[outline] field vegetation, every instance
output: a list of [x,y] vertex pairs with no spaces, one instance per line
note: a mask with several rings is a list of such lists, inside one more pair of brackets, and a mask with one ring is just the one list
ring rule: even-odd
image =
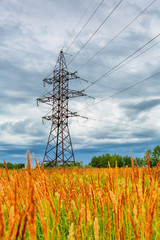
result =
[[0,240],[22,239],[39,240],[67,239],[71,240],[75,239],[90,240],[97,240],[114,239],[118,240],[133,239],[141,240],[160,239],[160,170],[159,172],[160,161],[155,168],[150,168],[149,158],[146,154],[147,167],[135,167],[133,157],[132,160],[132,167],[118,168],[117,165],[113,168],[98,169],[94,168],[70,168],[44,169],[42,164],[40,168],[35,158],[36,164],[36,168],[32,170],[28,151],[27,156],[28,164],[27,169],[15,170],[8,170],[4,160],[5,169],[0,169]]
[[[91,161],[88,165],[88,167],[104,168],[108,168],[110,163],[110,165],[113,169],[116,165],[116,162],[118,167],[127,167],[125,166],[131,167],[132,165],[131,157],[126,155],[127,156],[123,156],[115,154],[111,155],[109,153],[98,156],[94,156]],[[158,144],[153,150],[153,151],[149,149],[148,151],[147,149],[147,154],[149,159],[150,167],[156,167],[159,161],[160,155],[160,147]],[[146,155],[143,157],[136,157],[134,160],[134,164],[139,166],[140,167],[144,166],[145,167],[147,166],[147,162]]]

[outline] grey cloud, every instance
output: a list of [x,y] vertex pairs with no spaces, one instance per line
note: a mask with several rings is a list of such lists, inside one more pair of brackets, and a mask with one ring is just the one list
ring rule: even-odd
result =
[[38,123],[32,121],[31,119],[26,119],[16,122],[6,122],[0,125],[0,131],[3,132],[10,133],[8,134],[14,135],[18,134],[23,135],[31,135],[33,137],[39,137],[43,138],[45,135],[44,129],[39,127],[41,126],[36,124]]
[[150,15],[154,15],[159,21],[160,12],[158,8],[156,9],[152,9],[148,11],[149,16]]
[[140,103],[133,105],[133,106],[137,107],[146,111],[147,110],[149,110],[153,108],[158,106],[159,104],[160,106],[160,99],[155,99],[151,100],[141,101]]
[[126,107],[124,106],[125,111],[124,112],[128,118],[133,120],[138,118],[140,116],[138,115],[145,114],[147,117],[147,113],[151,112],[149,111],[155,108],[160,105],[160,99],[154,99],[152,100],[148,100],[144,101],[144,100],[140,102],[133,104],[129,105],[131,106]]
[[[54,66],[56,62],[61,45],[68,37],[89,3],[85,1],[66,1],[62,0],[54,2],[50,0],[44,1],[12,1],[1,1],[0,12],[1,10],[1,19],[0,28],[1,34],[0,45],[1,49],[0,64],[0,82],[1,92],[0,96],[1,116],[6,119],[6,123],[0,124],[0,131],[15,135],[26,135],[37,139],[29,142],[35,146],[30,146],[31,150],[44,154],[40,149],[44,147],[48,133],[41,124],[41,120],[27,113],[28,105],[33,109],[35,106],[35,99],[43,94],[42,80]],[[159,18],[157,3],[143,15],[120,36],[116,39],[100,54],[82,69],[78,73],[81,77],[93,82],[130,54],[154,36],[158,30],[156,24]],[[91,156],[92,152],[104,153],[109,152],[129,153],[130,148],[134,149],[138,152],[144,152],[145,147],[149,148],[158,143],[153,137],[158,138],[158,131],[156,126],[150,131],[141,130],[121,125],[120,119],[115,126],[110,124],[102,125],[102,129],[92,131],[88,128],[77,137],[73,130],[73,145],[76,145],[81,154],[83,150]],[[149,124],[149,117],[152,110],[159,106],[159,94],[160,88],[158,76],[152,80],[129,90],[128,94],[124,92],[116,97],[111,101],[99,103],[92,108],[87,108],[86,116],[92,116],[92,110],[100,119],[115,118],[121,119],[130,124],[141,126]],[[95,96],[97,100],[108,97],[117,91],[122,89],[138,81],[159,71],[159,48],[157,46],[149,52],[138,58],[103,80],[91,87],[85,92],[90,96]],[[75,71],[88,59],[92,56],[105,44],[109,41],[151,1],[124,1],[114,14],[76,58],[68,67],[69,71]],[[104,4],[97,14],[75,42],[69,52],[74,55],[82,46],[100,24],[106,15],[117,3],[117,1],[109,1]],[[11,112],[11,108],[15,106],[19,106],[19,112],[26,105],[26,114],[24,121],[18,120],[15,122],[16,113]],[[17,146],[17,144],[10,146],[1,142],[1,146],[6,147],[10,154],[24,154],[25,150]],[[87,101],[83,98],[78,98],[69,103],[69,106],[75,110],[76,103],[82,103],[82,108],[91,105],[91,101]],[[76,30],[76,34],[99,3],[96,0],[91,7],[82,22]],[[70,83],[70,89],[84,89],[88,84],[81,84],[77,81]],[[68,63],[72,57],[65,54]],[[133,137],[138,142],[132,143],[131,141]],[[102,124],[95,122],[95,127]],[[108,143],[101,143],[107,139]],[[135,95],[143,96],[141,98]],[[109,141],[115,141],[111,144]],[[141,112],[141,108],[145,110]],[[24,105],[21,106],[22,101]]]
[[133,131],[132,136],[138,138],[140,139],[143,138],[149,139],[147,138],[153,139],[153,140],[158,138],[159,134],[156,130],[151,130],[153,129],[149,130],[145,129],[147,130],[145,130],[141,131],[143,130],[137,131],[135,134]]

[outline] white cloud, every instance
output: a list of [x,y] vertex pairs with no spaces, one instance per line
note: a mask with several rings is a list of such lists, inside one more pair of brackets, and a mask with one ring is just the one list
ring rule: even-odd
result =
[[[43,91],[42,80],[55,65],[59,51],[69,36],[90,1],[53,1],[49,0],[45,1],[17,0],[2,0],[0,7],[0,30],[1,32],[0,47],[1,54],[0,59],[0,82],[1,92],[0,117],[1,144],[3,149],[7,149],[7,143],[13,145],[17,143],[17,145],[42,144],[46,142],[49,130],[41,125],[41,118],[47,110],[42,104],[39,108],[36,108],[35,99],[41,96]],[[113,147],[133,145],[137,143],[136,147],[141,145],[142,152],[147,141],[147,147],[152,146],[154,137],[155,137],[154,143],[158,143],[158,138],[154,135],[159,133],[158,120],[159,120],[158,105],[149,106],[148,108],[142,105],[142,100],[147,98],[146,104],[150,104],[148,100],[155,99],[159,96],[159,77],[158,77],[127,91],[131,94],[124,93],[89,108],[93,103],[91,99],[78,98],[70,102],[69,106],[71,110],[83,116],[101,120],[102,121],[87,120],[78,118],[70,120],[70,130],[74,148],[79,149],[96,148],[103,149],[102,145],[115,146]],[[78,73],[81,77],[90,81],[94,81],[159,33],[159,2],[157,1],[137,20],[116,39],[106,47],[102,53],[98,55],[83,68]],[[136,59],[93,86],[87,89],[86,93],[90,96],[96,97],[95,103],[102,98],[106,98],[118,91],[159,71],[159,45],[157,45]],[[82,51],[68,67],[69,71],[75,71],[109,41],[145,8],[152,1],[134,1],[128,0],[123,2],[115,12]],[[117,0],[112,2],[105,2],[71,47],[69,53],[75,54],[82,46],[118,2]],[[87,19],[93,12],[100,1],[94,1],[83,20],[76,30],[77,34]],[[75,82],[70,82],[70,88],[80,90],[85,88],[89,83],[82,83],[82,86],[77,79]],[[23,125],[24,133],[19,133],[18,127]],[[65,55],[68,63],[72,57],[69,55]],[[1,126],[8,123],[7,128],[2,130]],[[77,111],[87,107],[86,111]],[[146,109],[146,111],[141,111],[138,107]],[[151,44],[153,44],[160,39],[158,39]],[[50,127],[48,122],[46,127]],[[75,35],[69,40],[74,39]]]

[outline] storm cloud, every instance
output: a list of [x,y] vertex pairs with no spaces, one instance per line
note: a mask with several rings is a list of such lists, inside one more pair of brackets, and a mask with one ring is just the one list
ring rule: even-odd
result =
[[[50,122],[42,124],[41,117],[47,113],[48,108],[42,105],[36,107],[36,98],[40,97],[47,92],[47,88],[43,88],[42,80],[54,69],[60,50],[64,47],[64,53],[101,1],[94,0],[81,22],[76,26],[79,20],[91,1],[70,0],[64,1],[41,0],[37,1],[25,0],[1,0],[0,9],[0,90],[0,157],[5,156],[10,161],[25,161],[26,150],[34,151],[40,161],[43,156],[50,128]],[[70,111],[75,111],[85,119],[80,117],[69,120],[70,129],[76,160],[82,160],[87,163],[95,155],[110,153],[129,155],[132,149],[135,156],[144,154],[144,150],[154,148],[159,142],[159,132],[160,74],[114,97],[109,96],[159,72],[160,57],[160,50],[158,42],[160,37],[158,37],[138,53],[143,53],[106,77],[102,78],[86,90],[86,94],[96,99],[86,97],[74,99],[69,102]],[[144,9],[153,1],[149,0],[134,1],[128,0],[122,2],[116,10],[77,56],[68,66],[69,71],[74,72],[78,70],[78,74],[82,79],[86,79],[88,82],[78,79],[70,82],[70,89],[82,90],[101,77],[150,40],[160,33],[160,2],[156,1],[138,18],[133,23],[126,27]],[[74,42],[65,55],[68,64],[71,60],[82,47],[118,3],[118,0],[110,1],[105,0],[94,16]],[[126,28],[119,36],[115,37],[125,26]],[[93,59],[86,63],[93,55],[97,55]],[[156,43],[158,44],[146,50]],[[102,47],[103,51],[98,54]]]

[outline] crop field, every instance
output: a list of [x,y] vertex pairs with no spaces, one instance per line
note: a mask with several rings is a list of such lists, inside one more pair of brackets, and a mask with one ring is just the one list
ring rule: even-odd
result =
[[160,240],[160,173],[159,169],[160,161],[156,168],[150,169],[149,162],[147,158],[148,167],[142,168],[135,167],[132,160],[132,168],[84,169],[70,168],[72,169],[45,169],[37,164],[35,169],[31,169],[29,156],[29,152],[27,155],[28,163],[27,169],[17,170],[0,169],[0,240],[7,239],[29,239],[33,240],[38,239],[42,240],[59,239],[63,240],[67,239],[71,240],[76,239],[89,240],[114,239],[118,240],[133,239],[143,239],[145,240],[154,239]]

